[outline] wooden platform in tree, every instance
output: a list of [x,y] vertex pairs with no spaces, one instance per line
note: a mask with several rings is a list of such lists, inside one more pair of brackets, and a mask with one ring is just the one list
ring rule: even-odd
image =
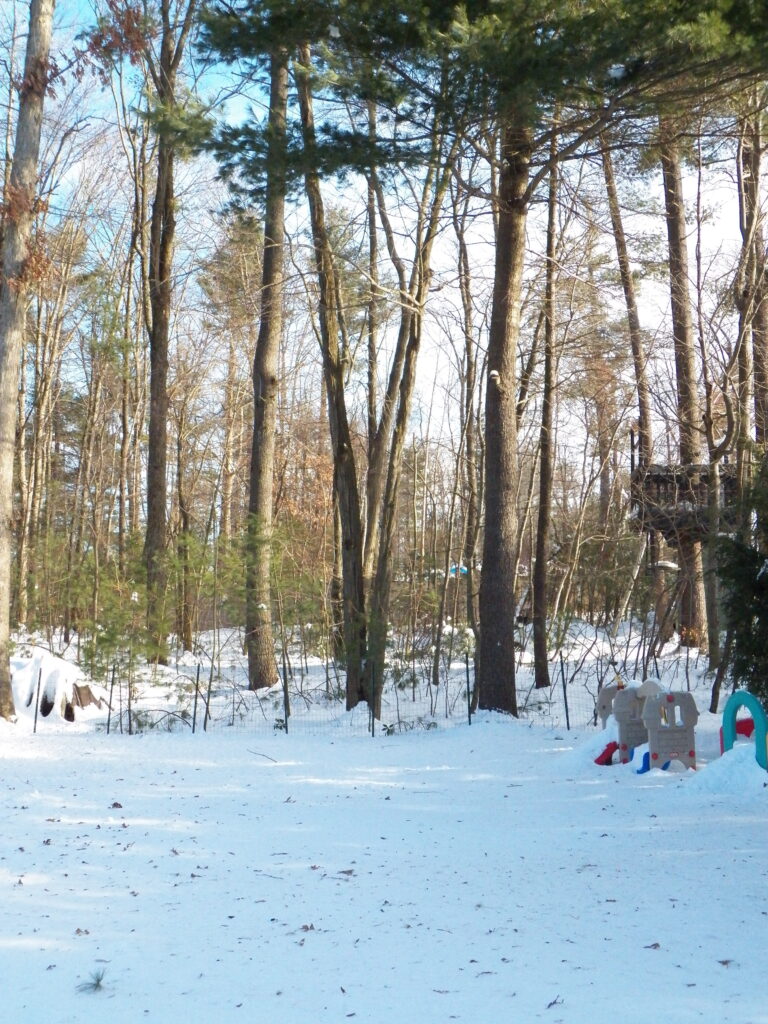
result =
[[[663,535],[668,544],[677,545],[682,537],[691,540],[704,540],[710,532],[709,488],[710,484],[710,466],[706,464],[668,465],[651,464],[639,467],[633,472],[631,482],[631,505],[633,520],[640,531],[655,531]],[[722,462],[719,466],[720,529],[733,527],[736,517],[737,483],[735,463]]]

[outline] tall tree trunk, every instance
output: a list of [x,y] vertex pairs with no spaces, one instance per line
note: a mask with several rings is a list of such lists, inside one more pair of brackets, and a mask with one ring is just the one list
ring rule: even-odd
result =
[[[168,371],[171,309],[173,293],[172,270],[176,222],[174,180],[175,142],[162,132],[158,141],[155,191],[151,213],[148,277],[150,313],[149,330],[150,364],[150,391],[147,460],[147,516],[144,552],[147,576],[147,621],[151,659],[166,664],[168,627],[166,605],[167,569],[165,565],[167,542],[167,476]],[[196,0],[189,0],[178,32],[171,15],[171,0],[160,0],[161,35],[159,59],[149,63],[158,104],[169,110],[176,106],[176,78],[195,10]]]
[[447,154],[442,152],[442,136],[437,123],[432,125],[432,155],[421,193],[417,226],[414,232],[417,248],[408,294],[408,310],[401,309],[401,335],[406,334],[407,339],[400,368],[394,419],[386,463],[381,467],[384,472],[384,488],[381,498],[380,529],[375,574],[369,597],[369,652],[367,689],[374,695],[373,710],[376,717],[380,717],[381,699],[381,681],[384,675],[386,638],[393,569],[393,549],[397,520],[396,512],[403,457],[406,445],[417,362],[421,341],[424,309],[429,289],[432,247],[438,232],[440,215],[447,190],[457,147],[456,140]]
[[230,337],[228,344],[227,373],[224,385],[223,405],[224,409],[224,438],[222,448],[221,471],[219,531],[220,540],[226,545],[230,542],[233,531],[233,500],[236,469],[236,451],[239,439],[238,425],[240,421],[240,408],[234,342]]
[[271,559],[275,434],[278,394],[278,370],[281,339],[284,291],[286,115],[289,79],[287,52],[281,48],[270,56],[270,85],[268,169],[260,318],[253,367],[254,413],[247,534],[246,575],[246,642],[248,655],[249,687],[255,689],[272,685],[277,679],[272,628]]
[[18,394],[16,455],[17,465],[17,480],[19,491],[19,510],[16,540],[17,586],[16,621],[21,625],[28,624],[28,590],[30,582],[28,537],[30,512],[29,487],[27,457],[27,426],[25,420],[27,390],[25,377],[26,371],[24,351],[22,347],[20,382]]
[[[677,393],[677,408],[680,462],[684,465],[699,464],[702,456],[702,440],[692,315],[688,283],[689,267],[681,165],[673,123],[661,117],[660,122],[660,147],[668,242],[670,287]],[[684,532],[677,538],[683,584],[680,611],[680,641],[687,646],[706,646],[706,608],[703,579],[702,541]]]
[[173,176],[174,168],[173,146],[161,139],[159,144],[156,191],[152,210],[149,273],[151,320],[149,331],[150,339],[150,390],[147,458],[147,518],[144,551],[147,575],[147,605],[148,627],[152,658],[162,664],[167,662],[166,584],[167,574],[165,563],[167,536],[167,425],[169,408],[168,389],[168,355],[172,290],[171,270],[175,224]]
[[190,502],[185,483],[185,457],[186,416],[183,407],[178,418],[176,456],[176,479],[179,520],[179,527],[176,542],[178,565],[177,631],[182,650],[190,653],[193,648],[194,601],[191,559],[191,543],[192,539]]
[[651,402],[646,367],[647,362],[631,266],[619,201],[608,138],[603,135],[601,153],[611,222],[627,316],[627,324],[631,347],[638,406],[638,420],[639,464],[648,465],[652,458],[653,443],[651,413]]
[[[400,305],[400,319],[394,353],[377,420],[369,424],[368,466],[366,477],[366,515],[364,553],[366,582],[371,581],[377,570],[376,563],[380,546],[381,512],[387,476],[387,471],[394,420],[396,415],[399,388],[403,375],[408,345],[413,336],[412,322],[415,312],[413,308],[413,291],[419,271],[415,265],[409,282],[405,264],[397,250],[395,233],[387,211],[383,189],[376,173],[372,170],[371,175],[377,200],[378,209],[385,233],[389,255],[397,276]],[[414,234],[417,246],[422,239],[424,207],[420,205]],[[369,367],[369,381],[374,381],[378,370],[375,364]],[[376,356],[376,349],[370,349],[370,354]]]
[[754,380],[754,409],[755,439],[761,451],[765,451],[768,444],[768,272],[766,265],[766,249],[762,221],[758,220],[755,229],[754,247],[757,270],[751,336],[753,352]]
[[742,493],[749,481],[749,464],[753,434],[751,424],[754,419],[754,438],[762,448],[766,443],[768,425],[768,367],[766,348],[768,317],[768,303],[766,299],[766,265],[761,203],[763,97],[763,88],[749,98],[749,108],[744,117],[740,132],[737,169],[739,190],[740,230],[742,238],[742,252],[734,286],[734,300],[739,313],[739,338],[738,367],[739,371],[737,457],[740,489]]
[[[647,374],[647,360],[639,314],[634,281],[618,195],[608,135],[603,135],[601,141],[602,162],[612,228],[626,310],[628,330],[632,355],[638,412],[638,467],[641,471],[651,463],[653,454],[653,439],[650,392]],[[648,559],[651,565],[655,617],[657,624],[667,623],[666,630],[671,631],[673,624],[670,616],[666,614],[668,598],[663,571],[658,568],[660,557],[660,542],[656,531],[651,530],[648,534]]]
[[[463,487],[466,504],[462,559],[466,572],[466,610],[467,622],[476,641],[479,634],[477,604],[477,584],[476,567],[480,520],[479,512],[481,493],[478,451],[480,434],[476,409],[477,363],[477,340],[475,335],[471,264],[466,229],[470,211],[470,197],[467,195],[460,210],[458,196],[454,195],[452,206],[453,222],[458,248],[458,271],[463,319],[464,348],[461,415],[465,434],[465,451],[462,463]],[[477,687],[472,698],[477,700]]]
[[518,484],[516,362],[519,334],[531,150],[530,130],[509,122],[502,129],[497,212],[498,217],[493,294],[488,349],[488,383],[486,397],[486,424],[485,481],[486,513],[479,603],[480,617],[479,707],[517,715],[515,676],[515,573],[517,534],[517,488]]
[[[377,442],[379,418],[378,403],[379,341],[379,323],[382,294],[379,283],[379,256],[378,245],[376,175],[371,171],[367,177],[367,200],[366,207],[368,242],[368,299],[366,315],[367,367],[367,387],[366,391],[368,472],[366,478],[366,504],[368,511],[364,549],[364,577],[368,589],[373,575],[376,544],[378,537],[380,497],[377,491],[377,478],[375,472],[377,464]],[[377,132],[375,103],[369,101],[367,108],[369,138],[374,142]],[[384,413],[389,407],[389,403],[385,400]]]
[[136,296],[134,286],[134,275],[137,267],[143,280],[144,245],[142,236],[147,202],[146,177],[147,164],[146,155],[147,136],[143,132],[140,144],[136,144],[133,134],[124,130],[123,135],[130,140],[132,157],[130,167],[133,198],[131,213],[131,228],[125,277],[125,295],[120,356],[121,381],[120,386],[120,465],[118,491],[118,561],[121,577],[126,573],[128,541],[132,528],[130,511],[131,483],[131,465],[136,456],[134,444],[134,426],[137,413],[133,399],[133,389],[139,386],[133,379],[133,362],[137,342],[143,335],[143,307],[141,283]]
[[556,132],[553,125],[550,159],[550,170],[546,243],[545,324],[544,373],[540,435],[539,478],[539,503],[537,521],[535,558],[532,576],[532,609],[535,688],[549,688],[550,684],[547,643],[547,587],[549,552],[549,540],[552,506],[553,464],[553,412],[555,385],[555,285],[556,261],[556,220],[558,197],[558,176],[556,160]]
[[[737,457],[739,461],[739,482],[742,489],[748,481],[748,464],[752,436],[763,453],[768,439],[768,296],[766,276],[766,257],[763,226],[762,187],[764,140],[763,125],[767,92],[763,84],[752,87],[745,99],[745,108],[740,126],[737,165],[740,231],[742,239],[742,250],[733,288],[735,304],[739,313],[739,344],[738,361],[739,373]],[[746,383],[752,389],[751,409],[747,408],[750,398]],[[754,436],[750,427],[750,420],[754,422]]]
[[[351,430],[345,401],[345,364],[339,341],[340,332],[335,265],[325,222],[324,208],[317,171],[309,166],[305,173],[305,188],[309,207],[319,292],[318,317],[334,466],[334,486],[341,529],[342,591],[346,669],[346,700],[348,710],[369,697],[364,676],[367,640],[363,555],[362,514]],[[311,90],[308,73],[311,63],[310,47],[306,44],[300,48],[299,58],[301,65],[296,76],[299,95],[304,143],[307,150],[312,151],[315,145],[315,132]]]
[[44,99],[50,76],[49,58],[54,4],[52,0],[31,0],[24,74],[19,91],[19,106],[14,153],[3,223],[2,252],[2,276],[0,280],[0,717],[11,719],[15,714],[10,671],[10,619],[13,529],[13,483],[18,383],[30,278],[34,265],[31,243],[35,212],[37,176]]
[[344,623],[343,570],[343,537],[339,505],[338,494],[334,485],[333,490],[332,510],[333,526],[333,557],[329,590],[330,628],[330,647],[335,661],[343,661],[345,656]]

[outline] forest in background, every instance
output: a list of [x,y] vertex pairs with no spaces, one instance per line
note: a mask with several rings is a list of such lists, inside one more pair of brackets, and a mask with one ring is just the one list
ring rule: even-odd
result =
[[[728,649],[714,569],[717,535],[750,531],[750,518],[738,511],[763,458],[768,426],[768,300],[765,295],[763,26],[748,4],[684,3],[659,21],[659,5],[553,3],[408,6],[378,14],[366,4],[146,2],[107,0],[90,11],[60,2],[42,86],[29,77],[28,30],[50,0],[6,1],[1,12],[0,110],[4,123],[3,278],[0,296],[24,308],[23,334],[4,415],[12,418],[12,508],[7,524],[9,625],[79,643],[85,665],[98,673],[129,643],[162,663],[172,634],[187,652],[200,631],[242,626],[253,689],[276,681],[276,637],[309,622],[314,654],[334,657],[346,670],[348,707],[363,699],[376,712],[390,631],[439,666],[447,626],[461,626],[476,664],[478,705],[515,713],[515,623],[531,622],[537,686],[549,686],[549,661],[574,619],[609,628],[632,616],[651,617],[656,645],[677,636],[723,670]],[[15,277],[8,270],[8,240],[22,220],[15,170],[26,100],[36,94],[44,110],[28,238]]]

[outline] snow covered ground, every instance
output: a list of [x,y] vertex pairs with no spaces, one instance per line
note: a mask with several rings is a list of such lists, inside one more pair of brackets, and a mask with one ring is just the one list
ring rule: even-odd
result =
[[768,946],[768,774],[758,767],[750,744],[719,757],[719,717],[703,712],[697,728],[698,771],[636,773],[633,766],[597,767],[592,761],[606,739],[593,728],[570,732],[482,714],[473,723],[388,736],[251,734],[246,730],[108,735],[85,724],[32,727],[28,714],[15,726],[0,722],[0,889],[0,957],[3,985],[0,1019],[15,1024],[268,1021],[280,1024],[499,1022],[584,1024],[657,1022],[768,1023],[765,951]]

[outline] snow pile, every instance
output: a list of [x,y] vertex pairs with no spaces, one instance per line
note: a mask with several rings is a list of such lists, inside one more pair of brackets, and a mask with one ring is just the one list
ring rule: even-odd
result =
[[52,722],[74,721],[95,716],[103,717],[106,709],[107,696],[106,691],[89,680],[78,666],[54,655],[41,647],[33,647],[28,657],[12,657],[11,662],[12,682],[16,712],[20,722],[34,723],[36,704],[38,722],[47,719]]
[[738,795],[750,798],[759,797],[768,801],[768,774],[759,765],[756,760],[754,743],[747,742],[737,744],[722,756],[710,762],[686,782],[692,794],[715,794]]

